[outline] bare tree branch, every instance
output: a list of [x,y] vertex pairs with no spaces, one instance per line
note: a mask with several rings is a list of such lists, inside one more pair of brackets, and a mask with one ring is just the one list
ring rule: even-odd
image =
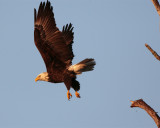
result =
[[[155,122],[158,128],[160,128],[160,118],[157,113],[158,112],[155,112],[153,108],[151,108],[148,104],[143,101],[143,99],[138,99],[140,100],[131,101],[131,103],[132,103],[130,107],[138,107],[145,110],[152,118]],[[144,45],[148,48],[148,49],[154,56],[154,57],[160,61],[160,56],[147,44]],[[151,0],[155,7],[159,16],[160,16],[160,5],[158,1],[159,0]]]
[[158,0],[151,0],[153,3],[160,17],[160,6]]
[[160,61],[160,56],[147,44],[144,45],[149,49],[149,50],[155,57],[157,59]]
[[130,107],[138,107],[145,110],[152,118],[155,122],[158,128],[160,128],[160,118],[157,113],[157,112],[154,111],[153,108],[152,108],[147,104],[142,100],[144,99],[138,99],[140,100],[131,101],[131,103],[132,103]]
[[[157,12],[159,15],[160,17],[160,5],[158,1],[159,0],[151,0],[155,7],[157,11]],[[145,45],[155,57],[157,59],[160,61],[160,56],[147,44],[145,44]]]

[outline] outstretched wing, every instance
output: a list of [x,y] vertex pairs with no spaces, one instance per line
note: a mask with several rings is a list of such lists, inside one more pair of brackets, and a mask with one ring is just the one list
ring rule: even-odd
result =
[[64,39],[65,39],[67,45],[71,45],[73,43],[74,35],[73,28],[74,28],[70,22],[69,26],[68,24],[64,26],[63,27],[62,31]]
[[[74,35],[73,28],[74,28],[70,22],[69,26],[68,24],[64,26],[63,27],[62,31],[63,35],[64,38],[66,43],[72,52],[73,55],[72,45],[73,43]],[[73,56],[74,58],[74,55]],[[72,57],[72,59],[73,59],[73,58]]]
[[66,66],[70,65],[73,57],[73,55],[72,51],[68,45],[67,45],[62,33],[59,30],[56,26],[56,25],[53,12],[52,11],[53,9],[49,1],[47,1],[46,4],[41,2],[39,7],[38,14],[34,8],[34,36],[35,44],[41,54],[42,57],[46,65],[47,71],[49,66],[50,67],[54,62],[54,65],[58,65],[60,63],[65,65]]

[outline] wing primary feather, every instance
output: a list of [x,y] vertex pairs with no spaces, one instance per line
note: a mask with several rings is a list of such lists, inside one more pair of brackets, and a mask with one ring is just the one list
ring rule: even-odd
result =
[[39,23],[41,13],[42,11],[42,2],[41,1],[38,11],[37,20]]
[[45,2],[43,2],[42,6],[42,10],[41,14],[42,12],[41,17],[41,24],[43,24],[44,20],[44,15],[45,17],[44,12],[45,6]]
[[68,25],[67,23],[65,31],[67,31]]
[[65,26],[63,26],[62,33],[64,30]]
[[[71,23],[70,23],[68,28],[66,38],[69,38],[70,34],[72,35],[73,34],[72,31],[74,29],[71,29],[72,25]],[[70,32],[70,33],[69,34],[69,32]]]
[[68,25],[68,23],[65,27],[64,25],[63,28],[62,32],[66,41],[67,46],[68,45],[73,43],[73,35],[74,33],[72,31],[74,27],[73,27],[71,23]]
[[34,9],[34,24],[35,24],[37,17],[37,13],[35,7]]

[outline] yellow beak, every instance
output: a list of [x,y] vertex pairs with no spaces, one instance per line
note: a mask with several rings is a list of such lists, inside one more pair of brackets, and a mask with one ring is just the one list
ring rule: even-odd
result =
[[35,80],[36,83],[39,79],[39,77],[36,77]]

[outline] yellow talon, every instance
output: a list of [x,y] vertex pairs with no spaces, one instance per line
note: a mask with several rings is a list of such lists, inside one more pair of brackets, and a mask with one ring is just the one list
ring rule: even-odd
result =
[[72,94],[68,91],[70,90],[67,91],[67,95],[68,101],[71,97],[72,99]]
[[77,98],[80,98],[80,95],[76,90],[75,94]]

